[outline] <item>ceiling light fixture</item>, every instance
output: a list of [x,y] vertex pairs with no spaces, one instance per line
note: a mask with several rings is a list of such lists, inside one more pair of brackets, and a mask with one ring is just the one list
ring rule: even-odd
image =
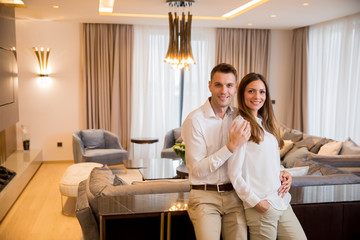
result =
[[[169,44],[167,53],[164,61],[170,64],[172,68],[179,69],[185,68],[185,70],[189,70],[189,64],[196,64],[192,54],[191,41],[191,31],[192,15],[190,11],[190,7],[194,4],[194,0],[166,0],[167,4],[171,7],[173,11],[168,13],[169,25]],[[189,8],[188,9],[187,17],[184,12],[185,8]],[[184,10],[179,11],[181,7]],[[179,16],[181,11],[181,17]]]

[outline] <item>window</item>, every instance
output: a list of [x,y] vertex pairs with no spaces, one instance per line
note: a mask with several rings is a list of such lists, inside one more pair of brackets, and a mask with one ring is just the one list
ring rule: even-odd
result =
[[360,144],[360,44],[360,14],[359,14],[337,20],[311,26],[309,32],[308,76],[308,112],[309,134],[321,136],[342,141],[350,137],[356,142]]

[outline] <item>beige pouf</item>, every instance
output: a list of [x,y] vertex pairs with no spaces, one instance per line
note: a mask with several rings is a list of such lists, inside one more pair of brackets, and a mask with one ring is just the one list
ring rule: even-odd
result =
[[[64,215],[75,215],[75,205],[78,192],[78,186],[80,182],[88,178],[93,168],[98,167],[102,167],[103,164],[91,162],[83,162],[85,163],[80,163],[69,166],[66,170],[60,182],[59,186],[61,195],[62,211]],[[66,202],[64,206],[63,202],[63,196],[67,196],[68,200]]]

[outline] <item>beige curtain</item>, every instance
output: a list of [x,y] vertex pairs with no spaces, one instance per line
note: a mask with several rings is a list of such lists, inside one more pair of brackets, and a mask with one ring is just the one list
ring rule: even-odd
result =
[[231,64],[237,69],[239,81],[244,75],[250,72],[256,72],[268,77],[269,66],[270,30],[252,29],[241,29],[219,28],[216,31],[216,64],[224,62]]
[[292,52],[292,62],[291,85],[291,97],[288,112],[286,125],[291,128],[299,130],[303,132],[307,132],[307,61],[308,39],[308,33],[309,29],[308,26],[303,28],[296,29],[293,31]]
[[85,23],[83,26],[84,38],[83,50],[84,56],[84,73],[86,124],[86,128],[100,128],[108,130],[118,135],[123,148],[127,149],[130,142],[130,130],[131,116],[130,112],[131,104],[131,80],[133,37],[133,27],[129,25],[103,24],[89,24]]

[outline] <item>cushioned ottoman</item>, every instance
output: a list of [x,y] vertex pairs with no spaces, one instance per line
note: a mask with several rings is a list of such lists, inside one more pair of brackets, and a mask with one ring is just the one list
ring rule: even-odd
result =
[[80,182],[88,178],[89,175],[93,168],[97,167],[101,167],[104,165],[103,164],[91,162],[88,162],[84,163],[80,163],[69,166],[66,170],[60,182],[59,188],[60,188],[62,206],[62,210],[63,214],[68,215],[74,215],[75,205],[70,203],[69,204],[74,206],[74,210],[72,210],[70,214],[64,206],[63,201],[63,196],[66,196],[74,199],[70,199],[73,203],[76,202],[76,198],[78,193],[78,186]]

